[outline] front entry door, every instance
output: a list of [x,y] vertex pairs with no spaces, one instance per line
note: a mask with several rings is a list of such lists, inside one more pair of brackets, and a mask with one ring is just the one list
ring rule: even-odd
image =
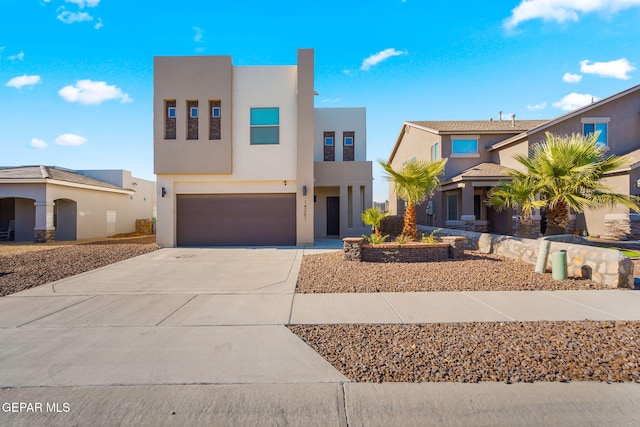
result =
[[339,235],[340,233],[339,199],[339,197],[327,197],[327,235],[330,236],[335,235]]

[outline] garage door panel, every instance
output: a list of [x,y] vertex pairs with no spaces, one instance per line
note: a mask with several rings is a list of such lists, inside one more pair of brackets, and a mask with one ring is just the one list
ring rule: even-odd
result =
[[227,195],[177,195],[177,246],[197,246],[230,245],[240,246],[253,245],[296,245],[296,218],[295,194],[231,194]]

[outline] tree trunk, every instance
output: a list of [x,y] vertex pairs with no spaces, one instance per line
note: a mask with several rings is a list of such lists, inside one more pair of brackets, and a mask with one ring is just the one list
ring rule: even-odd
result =
[[562,234],[566,234],[566,228],[568,224],[569,218],[569,210],[566,202],[558,202],[553,208],[549,207],[546,212],[546,217],[547,225],[545,233],[545,236]]
[[404,221],[402,233],[404,235],[410,237],[414,240],[417,240],[416,214],[415,206],[412,202],[407,202],[404,214]]

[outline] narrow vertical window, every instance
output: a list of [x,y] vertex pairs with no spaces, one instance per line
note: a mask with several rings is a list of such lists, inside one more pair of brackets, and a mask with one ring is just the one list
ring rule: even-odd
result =
[[324,161],[335,161],[335,132],[332,131],[323,133],[324,139]]
[[176,139],[176,100],[164,100],[165,110],[165,120],[164,139]]
[[209,140],[221,140],[221,101],[217,100],[210,100],[209,103],[210,116],[209,117]]
[[355,157],[355,145],[354,141],[355,137],[355,132],[351,131],[344,131],[343,134],[343,161],[354,161]]
[[198,131],[198,101],[187,101],[187,109],[188,113],[187,118],[187,140],[196,140],[199,138]]
[[437,142],[433,144],[431,148],[431,160],[433,161],[437,161],[439,158],[439,143]]
[[454,221],[458,220],[458,195],[454,194],[455,195],[448,195],[447,198],[448,212],[447,219],[450,220]]

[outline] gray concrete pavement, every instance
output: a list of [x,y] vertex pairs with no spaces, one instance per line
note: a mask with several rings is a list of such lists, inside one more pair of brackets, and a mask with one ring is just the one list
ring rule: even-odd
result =
[[369,426],[580,426],[636,426],[640,424],[640,387],[635,384],[574,383],[567,384],[555,383],[514,384],[488,383],[471,384],[453,383],[409,383],[365,384],[308,383],[303,384],[162,385],[148,386],[37,387],[0,390],[0,402],[42,403],[43,411],[15,413],[0,411],[0,426],[59,426],[80,425],[109,426],[113,425],[134,426]]
[[535,320],[640,320],[640,291],[482,292],[436,293],[320,294],[294,294],[297,274],[304,253],[316,253],[336,248],[336,242],[327,241],[315,248],[165,249],[0,299],[0,404],[19,402],[69,403],[70,411],[17,414],[0,407],[0,425],[352,425],[637,425],[640,384],[427,384],[353,384],[286,328],[285,324],[358,323],[406,323]]

